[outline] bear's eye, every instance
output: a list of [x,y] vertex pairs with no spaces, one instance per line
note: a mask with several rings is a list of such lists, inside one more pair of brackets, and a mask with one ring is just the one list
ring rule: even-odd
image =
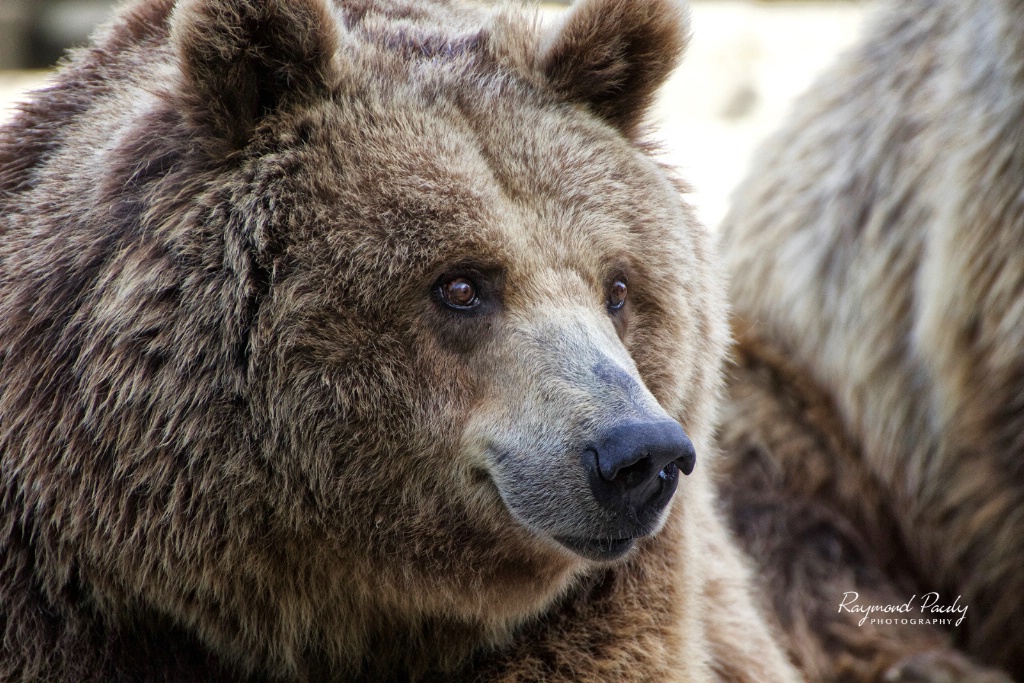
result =
[[618,311],[624,306],[628,291],[627,285],[624,278],[620,277],[614,280],[608,287],[607,305],[610,311]]
[[479,304],[479,299],[477,293],[477,288],[471,280],[465,277],[454,277],[443,282],[440,287],[441,296],[446,305],[456,309],[467,309],[475,307]]

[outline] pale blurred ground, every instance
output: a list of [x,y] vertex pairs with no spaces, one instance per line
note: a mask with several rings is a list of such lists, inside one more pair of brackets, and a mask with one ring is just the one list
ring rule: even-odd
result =
[[682,66],[671,78],[653,114],[660,127],[659,136],[665,143],[666,157],[696,190],[690,198],[705,224],[716,227],[727,211],[729,195],[746,173],[755,145],[781,125],[795,97],[807,90],[817,76],[854,42],[873,3],[819,2],[764,3],[735,0],[692,2],[692,39]]
[[[808,87],[816,75],[855,39],[871,3],[862,2],[811,0],[766,3],[738,0],[696,0],[691,3],[693,36],[684,64],[671,79],[654,111],[667,158],[695,188],[690,198],[705,224],[716,227],[727,210],[729,194],[744,174],[756,143],[777,127],[786,114],[793,98]],[[0,123],[10,114],[10,104],[44,81],[46,73],[0,72]],[[545,15],[561,10],[544,10]]]

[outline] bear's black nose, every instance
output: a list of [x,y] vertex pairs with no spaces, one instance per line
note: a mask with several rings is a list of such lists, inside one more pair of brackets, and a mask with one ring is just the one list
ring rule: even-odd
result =
[[640,527],[648,526],[665,507],[676,489],[680,470],[687,475],[692,472],[696,459],[693,445],[681,426],[673,421],[620,424],[601,435],[584,454],[583,460],[594,496],[599,504],[621,516],[623,522]]

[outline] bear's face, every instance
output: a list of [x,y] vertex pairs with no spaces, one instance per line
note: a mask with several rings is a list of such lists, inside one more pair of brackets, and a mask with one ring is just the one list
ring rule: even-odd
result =
[[[647,78],[646,69],[668,70],[681,44],[679,16],[641,17],[646,23],[671,23],[672,44],[659,65],[631,65],[641,72],[594,93],[573,91],[593,71],[608,78],[605,56],[585,59],[578,44],[613,45],[623,24],[604,25],[603,4],[595,1],[541,39],[494,18],[489,29],[440,40],[435,29],[368,13],[350,24],[318,68],[329,75],[303,95],[268,110],[266,92],[250,107],[212,109],[196,123],[237,138],[237,117],[265,108],[244,134],[245,146],[231,184],[231,213],[246,216],[256,297],[245,352],[252,424],[261,456],[280,484],[277,527],[295,531],[312,556],[329,558],[328,581],[361,588],[393,613],[446,614],[501,622],[539,610],[591,563],[616,560],[659,530],[706,440],[725,334],[707,239],[664,172],[632,139],[636,118],[662,77]],[[208,53],[186,54],[196,75]],[[177,32],[202,36],[198,22]],[[312,27],[318,41],[335,40]]]
[[383,101],[353,93],[344,112],[328,104],[297,116],[276,141],[283,150],[258,160],[253,176],[275,177],[286,189],[270,222],[291,221],[295,228],[262,311],[252,362],[267,371],[271,405],[293,407],[273,433],[293,424],[306,427],[291,446],[296,481],[313,481],[318,505],[348,525],[346,551],[375,554],[374,564],[436,577],[455,561],[482,569],[518,567],[524,577],[571,571],[584,560],[615,560],[663,524],[674,490],[693,466],[693,448],[678,421],[701,438],[704,387],[716,365],[707,332],[718,314],[705,293],[711,278],[701,233],[660,169],[620,134],[585,111],[554,104],[545,96],[484,96],[455,82],[445,98],[411,81],[395,85]]

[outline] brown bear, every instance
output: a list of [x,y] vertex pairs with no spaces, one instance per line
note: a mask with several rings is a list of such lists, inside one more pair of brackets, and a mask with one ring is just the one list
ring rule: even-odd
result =
[[16,115],[0,136],[0,681],[303,681],[354,680],[647,681],[793,681],[798,679],[751,599],[746,569],[715,508],[710,476],[712,426],[728,329],[711,242],[643,140],[641,117],[686,44],[685,10],[673,0],[585,0],[549,29],[516,12],[421,0],[144,0],[129,6]]
[[[783,129],[761,151],[723,227],[739,343],[722,426],[723,468],[733,523],[760,566],[762,584],[787,635],[789,650],[811,681],[963,681],[1006,680],[1005,674],[977,669],[979,663],[1024,679],[1024,292],[1024,4],[1007,0],[894,0],[884,4],[860,45],[840,60],[799,103]],[[909,607],[906,612],[872,613],[854,609],[873,607]]]

